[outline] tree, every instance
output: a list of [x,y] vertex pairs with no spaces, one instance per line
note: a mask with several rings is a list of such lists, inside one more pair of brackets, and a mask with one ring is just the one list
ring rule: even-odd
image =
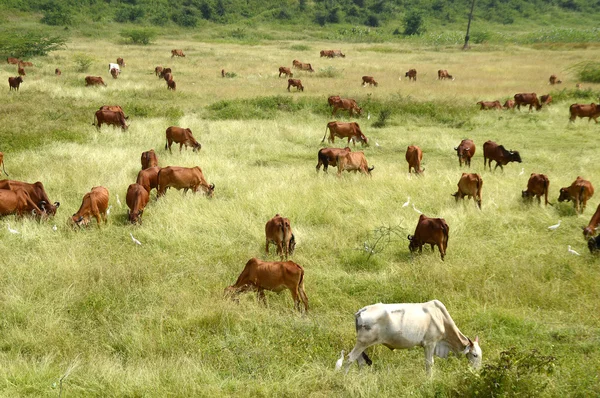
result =
[[424,21],[422,16],[420,12],[416,11],[412,11],[405,15],[404,19],[404,23],[405,27],[404,32],[405,35],[418,35],[424,33],[425,30],[424,25]]
[[5,57],[12,56],[10,57],[24,58],[34,56],[45,56],[50,52],[64,47],[67,40],[63,37],[49,34],[43,31],[33,31],[23,30],[7,31],[0,31],[0,56]]
[[473,16],[473,12],[474,8],[475,0],[472,0],[471,8],[469,16],[467,29],[465,38],[465,42],[463,48],[463,50],[465,50],[469,48],[468,42],[470,37],[469,36],[471,21]]

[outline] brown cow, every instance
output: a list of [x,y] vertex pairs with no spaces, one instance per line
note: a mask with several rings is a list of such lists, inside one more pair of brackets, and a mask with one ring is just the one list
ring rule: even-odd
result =
[[1,151],[0,154],[0,167],[1,165],[5,175],[8,176],[7,172],[5,171],[4,164],[4,155]]
[[568,187],[564,187],[560,189],[560,194],[558,200],[559,202],[568,201],[573,201],[576,212],[584,213],[585,208],[588,200],[593,196],[594,192],[593,186],[590,181],[585,180],[578,176],[574,182]]
[[408,77],[409,79],[410,80],[414,80],[416,83],[417,79],[417,73],[416,69],[408,69],[410,70],[405,73],[405,77]]
[[329,142],[334,143],[335,137],[342,138],[348,138],[348,145],[351,139],[355,147],[356,141],[361,142],[363,146],[368,144],[368,139],[364,135],[361,130],[359,125],[355,122],[340,122],[335,121],[327,123],[325,134],[321,142],[325,142],[324,141],[327,135],[328,129],[330,133]]
[[328,103],[331,108],[334,104],[336,102],[342,99],[341,98],[340,96],[329,96],[328,99]]
[[125,116],[124,112],[121,106],[117,105],[104,105],[99,108],[100,111],[110,111],[114,112],[121,113],[125,119],[128,119],[128,116]]
[[21,76],[26,76],[26,73],[23,67],[19,66],[18,69],[18,75]]
[[113,67],[110,71],[111,74],[114,79],[117,79],[120,72],[118,69],[114,68]]
[[142,185],[149,194],[152,189],[158,189],[158,174],[161,168],[156,166],[157,167],[151,167],[140,171],[137,176],[136,183]]
[[0,189],[13,190],[22,189],[26,191],[30,198],[43,212],[49,216],[54,216],[61,203],[55,201],[53,205],[46,192],[42,182],[30,183],[13,180],[0,180]]
[[21,61],[17,58],[12,57],[8,57],[7,59],[7,63],[12,64],[19,64],[20,62]]
[[103,80],[102,77],[98,76],[86,76],[85,79],[86,86],[95,85],[102,85],[106,86],[106,85]]
[[351,151],[350,147],[341,148],[323,148],[319,150],[318,155],[318,163],[316,167],[317,173],[320,169],[321,165],[323,165],[323,170],[327,174],[329,165],[333,167],[337,167],[337,156],[345,156],[346,153]]
[[19,61],[19,64],[17,65],[20,65],[24,67],[26,66],[27,67],[33,67],[33,63],[32,62],[24,61]]
[[362,85],[365,86],[368,84],[372,86],[373,84],[376,88],[378,85],[378,84],[374,79],[372,76],[363,76],[362,79]]
[[496,165],[494,171],[499,165],[503,171],[503,166],[511,162],[516,162],[521,163],[522,161],[520,155],[518,151],[514,151],[506,150],[503,145],[499,145],[495,142],[490,140],[491,141],[487,141],[483,144],[484,158],[484,169],[489,160],[489,168],[491,172],[491,161],[496,161]]
[[62,73],[60,69],[56,68],[55,70],[55,74],[56,76],[60,76]]
[[171,49],[172,59],[175,56],[182,57],[186,57],[186,56],[183,52],[183,50],[179,49],[173,49],[172,51]]
[[454,82],[455,78],[451,75],[449,74],[447,70],[438,70],[438,80],[449,79],[453,80]]
[[417,146],[412,145],[407,147],[405,157],[408,164],[408,170],[410,175],[411,169],[415,169],[414,170],[416,174],[420,174],[425,170],[421,168],[422,154],[422,150]]
[[201,189],[209,197],[213,197],[215,184],[208,184],[205,179],[201,170],[198,166],[190,168],[170,166],[160,169],[158,176],[158,197],[163,196],[168,188],[172,187],[178,190],[184,189],[184,195],[190,188],[194,194]]
[[43,212],[32,200],[26,190],[18,188],[14,190],[6,189],[0,189],[0,216],[4,216],[14,214],[18,216],[22,216],[30,213],[39,217],[43,216]]
[[98,122],[91,125],[95,125],[99,130],[103,124],[111,125],[120,127],[124,130],[127,130],[128,128],[123,112],[118,112],[106,110],[97,110],[95,114],[94,122]]
[[288,85],[287,90],[290,91],[290,87],[296,87],[297,89],[297,91],[303,91],[304,89],[302,83],[300,79],[288,79]]
[[168,82],[173,80],[173,75],[170,73],[165,73],[163,76],[164,80],[168,83]]
[[277,247],[277,253],[281,256],[281,260],[285,257],[286,261],[289,255],[293,255],[295,247],[295,238],[292,231],[289,219],[282,217],[277,213],[273,218],[268,221],[265,226],[266,244],[265,250],[267,255],[269,254],[269,244],[274,243]]
[[553,99],[551,95],[549,94],[545,95],[543,95],[540,97],[541,105],[549,105],[552,101]]
[[345,54],[342,53],[341,50],[331,50],[333,53],[333,57],[340,57],[345,58]]
[[168,68],[163,68],[159,73],[159,78],[164,78],[166,74],[172,74],[172,69],[167,67]]
[[582,226],[584,238],[588,239],[594,236],[597,228],[600,223],[600,206],[599,204],[595,212],[587,226],[583,227]]
[[291,261],[281,262],[268,262],[260,260],[256,258],[252,258],[246,263],[245,267],[234,284],[226,288],[224,293],[235,298],[242,292],[251,291],[257,291],[257,296],[259,300],[266,304],[266,300],[264,290],[274,291],[278,293],[285,289],[290,290],[294,303],[295,309],[300,310],[300,300],[303,303],[305,312],[308,312],[308,300],[304,288],[304,269],[298,264]]
[[279,66],[279,76],[280,78],[283,73],[285,76],[286,77],[293,77],[293,73],[291,72],[290,68],[285,67],[281,66],[280,68]]
[[310,63],[303,63],[299,61],[295,60],[293,60],[293,67],[294,67],[301,70],[306,70],[310,72],[314,72],[314,70],[311,65]]
[[18,91],[19,89],[20,84],[24,81],[23,80],[21,76],[16,76],[18,77],[10,77],[8,78],[9,86],[9,91],[14,90]]
[[576,119],[576,117],[588,117],[588,123],[593,118],[597,124],[598,122],[597,118],[600,116],[600,106],[594,103],[588,104],[572,104],[569,109],[570,111],[570,119],[569,117],[570,122],[574,122]]
[[122,68],[126,66],[126,65],[123,58],[117,58],[117,61],[116,61],[119,66],[120,67]]
[[481,175],[474,173],[463,173],[458,183],[458,189],[456,193],[452,194],[456,200],[462,199],[466,196],[471,200],[472,196],[480,210],[481,208],[481,193],[483,181]]
[[324,57],[333,58],[335,56],[333,50],[321,50],[320,53],[320,57]]
[[459,166],[462,167],[463,161],[469,168],[471,164],[471,158],[475,155],[476,147],[473,141],[469,139],[463,139],[459,145],[459,146],[454,148],[457,152],[459,162]]
[[511,99],[509,99],[504,103],[503,108],[507,109],[514,109],[515,105],[515,101]]
[[419,218],[417,226],[414,235],[408,235],[409,245],[409,250],[412,253],[418,249],[420,254],[422,251],[422,247],[426,244],[430,244],[433,251],[436,244],[439,249],[442,261],[444,261],[449,237],[449,226],[443,218],[430,218],[422,214],[421,214]]
[[158,77],[161,73],[163,71],[163,67],[161,66],[156,66],[155,69],[155,76],[157,76]]
[[480,110],[497,109],[501,110],[502,106],[498,100],[494,101],[480,101],[476,104],[481,106]]
[[225,70],[223,69],[222,68],[221,73],[222,78],[225,78],[226,76]]
[[168,81],[167,82],[167,86],[168,90],[176,91],[176,82],[174,80],[170,80]]
[[541,196],[543,195],[545,198],[545,203],[546,207],[549,203],[548,200],[549,178],[544,174],[531,173],[530,177],[527,184],[527,189],[524,191],[522,191],[522,198],[529,201],[535,197],[537,197],[538,203],[541,203]]
[[529,112],[531,112],[534,105],[535,105],[537,111],[541,110],[542,106],[539,101],[537,97],[536,93],[519,93],[514,95],[515,105],[519,111],[521,105],[529,105]]
[[154,150],[152,148],[151,150],[143,152],[141,156],[141,168],[142,170],[158,166],[158,161],[157,156]]
[[149,192],[141,185],[136,183],[129,185],[126,196],[126,202],[129,209],[128,214],[128,218],[129,222],[133,224],[137,223],[141,224],[142,220],[141,218],[144,210],[149,200]]
[[335,116],[338,110],[350,111],[348,115],[353,116],[355,111],[359,116],[362,112],[362,108],[359,107],[354,99],[347,99],[339,98],[338,100],[334,99],[332,116]]
[[201,150],[201,144],[197,142],[195,138],[193,137],[192,132],[189,128],[183,128],[174,126],[170,126],[166,131],[166,141],[165,150],[169,150],[170,153],[172,153],[171,148],[173,142],[180,144],[180,153],[184,144],[187,151],[187,146],[192,147],[194,152]]
[[562,82],[562,81],[558,79],[556,75],[552,74],[549,79],[549,83],[550,85],[561,84]]
[[87,226],[91,220],[92,215],[96,219],[98,228],[102,220],[106,223],[107,212],[109,199],[109,191],[104,187],[98,186],[92,188],[90,192],[86,193],[83,198],[82,203],[78,211],[71,217],[71,221],[73,224],[81,227],[82,225]]
[[338,155],[336,160],[338,169],[337,177],[341,176],[343,170],[350,172],[350,171],[357,172],[371,176],[371,172],[374,168],[374,166],[369,168],[364,152],[345,152],[347,153]]

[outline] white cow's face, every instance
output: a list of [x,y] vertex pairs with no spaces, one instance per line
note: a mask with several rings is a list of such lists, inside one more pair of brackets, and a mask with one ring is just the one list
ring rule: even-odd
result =
[[471,365],[472,366],[476,369],[477,369],[481,367],[482,359],[482,351],[479,345],[478,340],[478,336],[469,348],[468,349],[468,353],[467,351],[466,355]]

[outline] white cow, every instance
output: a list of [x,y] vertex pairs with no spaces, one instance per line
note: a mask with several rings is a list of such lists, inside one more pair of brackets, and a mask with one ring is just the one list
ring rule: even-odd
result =
[[371,361],[365,352],[366,348],[376,344],[382,344],[391,349],[407,349],[416,346],[424,347],[426,371],[430,376],[433,363],[433,354],[445,358],[451,350],[456,354],[465,353],[473,367],[477,368],[481,367],[482,355],[477,336],[474,342],[462,334],[455,324],[443,303],[437,300],[424,303],[384,304],[380,303],[364,307],[355,314],[355,322],[357,334],[355,346],[348,356],[347,372],[353,362],[358,360],[359,366],[366,363],[371,366]]
[[111,69],[116,69],[120,74],[120,68],[118,64],[114,63],[109,63],[108,66],[109,64],[108,70],[110,74]]

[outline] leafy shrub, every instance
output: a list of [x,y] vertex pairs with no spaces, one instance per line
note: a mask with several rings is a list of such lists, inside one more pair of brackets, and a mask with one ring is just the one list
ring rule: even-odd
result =
[[339,12],[339,8],[337,7],[335,7],[330,10],[327,16],[327,22],[332,23],[338,23],[340,22],[340,18],[338,12]]
[[154,30],[145,28],[138,28],[134,29],[130,29],[122,30],[120,34],[124,38],[130,41],[134,44],[149,45],[156,36],[156,32]]
[[597,102],[598,98],[600,98],[600,92],[592,89],[588,88],[582,90],[578,89],[566,89],[566,88],[559,91],[553,91],[549,93],[553,98],[554,101],[565,101],[569,100],[579,102]]
[[194,27],[197,25],[198,19],[194,10],[188,7],[184,7],[178,12],[172,13],[171,18],[177,25],[185,27]]
[[391,115],[391,111],[388,109],[384,109],[382,110],[381,110],[378,116],[378,120],[374,122],[372,126],[376,128],[382,128],[386,126],[389,118]]
[[405,28],[404,29],[404,35],[419,35],[425,32],[424,21],[422,16],[420,12],[412,11],[405,15],[403,20]]
[[200,11],[204,19],[208,20],[212,19],[213,10],[210,4],[206,2],[203,2],[200,7]]
[[60,5],[56,4],[44,11],[44,15],[41,21],[42,23],[53,26],[64,26],[71,25],[73,22],[72,14]]
[[28,30],[18,29],[20,30],[0,30],[0,55],[3,57],[13,56],[12,57],[24,58],[34,56],[45,56],[50,52],[64,47],[67,40],[63,37],[51,34],[44,31]]
[[338,70],[338,69],[332,66],[328,66],[324,68],[319,68],[318,72],[316,73],[316,77],[329,78],[336,78],[341,77],[342,73],[342,70]]
[[577,71],[578,79],[585,82],[600,83],[600,62],[585,62],[577,65],[573,68]]
[[380,26],[380,22],[378,17],[376,15],[372,14],[368,16],[366,22],[365,20],[365,25],[373,27],[377,27]]
[[299,51],[312,51],[312,47],[305,44],[296,44],[291,46],[290,45],[290,50]]
[[239,39],[244,39],[246,36],[246,32],[244,28],[237,28],[233,30],[232,30],[229,35],[234,38]]
[[225,72],[225,76],[223,77],[229,78],[233,78],[237,76],[238,75],[234,72]]
[[489,41],[492,35],[488,32],[478,31],[475,32],[471,33],[470,38],[471,41],[476,44],[481,44]]
[[134,22],[138,21],[142,19],[145,13],[144,7],[140,6],[122,5],[115,11],[115,21],[121,23],[130,22]]
[[321,26],[324,26],[327,20],[327,15],[319,12],[315,14],[315,22]]
[[83,53],[78,53],[74,54],[74,61],[77,66],[77,71],[80,72],[87,72],[89,68],[94,61],[94,58],[87,54]]
[[150,21],[153,25],[162,26],[166,25],[169,21],[169,17],[167,13],[164,9],[158,9],[155,14],[151,17]]

